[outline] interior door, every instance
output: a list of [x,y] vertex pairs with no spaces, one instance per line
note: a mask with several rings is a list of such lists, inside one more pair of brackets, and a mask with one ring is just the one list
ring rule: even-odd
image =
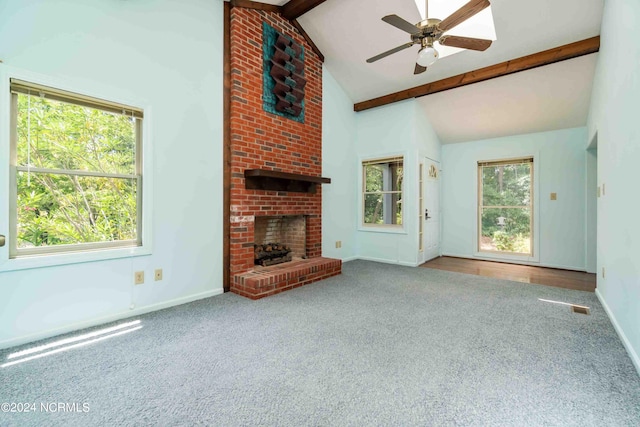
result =
[[440,163],[425,157],[424,166],[424,175],[423,196],[424,212],[422,212],[423,230],[424,230],[423,237],[423,261],[427,261],[441,255],[440,244],[440,197],[439,193],[440,185]]

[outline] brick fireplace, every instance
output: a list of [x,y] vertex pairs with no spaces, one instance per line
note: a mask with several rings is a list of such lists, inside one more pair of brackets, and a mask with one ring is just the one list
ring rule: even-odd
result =
[[[230,205],[230,267],[231,291],[255,299],[270,295],[340,273],[341,261],[321,257],[322,185],[303,181],[322,177],[322,63],[291,24],[277,13],[240,7],[232,7],[230,13],[230,128],[231,150],[230,162],[231,174]],[[293,120],[263,110],[263,22],[304,47],[305,107],[303,120]],[[303,234],[295,243],[294,261],[268,267],[254,266],[254,244],[268,243],[269,238],[262,234],[279,228],[280,238],[289,239],[289,233]],[[269,171],[287,176],[286,180],[281,178],[245,177],[250,171],[259,172]],[[288,230],[301,224],[305,226],[295,232]],[[261,182],[282,184],[261,187]],[[278,242],[293,246],[295,242]]]

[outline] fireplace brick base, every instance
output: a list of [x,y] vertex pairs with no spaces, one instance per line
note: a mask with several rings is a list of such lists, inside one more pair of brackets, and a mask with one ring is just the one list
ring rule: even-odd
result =
[[341,273],[342,260],[336,259],[320,257],[312,259],[302,260],[257,269],[234,275],[231,285],[231,291],[242,296],[255,300],[318,281]]

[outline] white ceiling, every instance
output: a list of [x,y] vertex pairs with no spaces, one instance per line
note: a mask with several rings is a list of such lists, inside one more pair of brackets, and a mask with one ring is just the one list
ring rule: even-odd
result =
[[443,144],[546,131],[584,126],[588,112],[591,90],[597,55],[596,53],[498,78],[418,98],[418,100]]
[[[355,103],[495,64],[598,35],[602,16],[603,0],[490,0],[497,39],[486,52],[465,51],[439,60],[421,75],[413,76],[417,45],[371,64],[366,63],[367,58],[410,41],[409,35],[380,20],[385,15],[396,14],[410,22],[420,22],[420,15],[414,0],[328,0],[297,19],[325,56],[325,65]],[[585,58],[572,60],[420,98],[430,119],[443,143],[454,142],[585,125],[593,75],[595,54]],[[285,4],[286,0],[264,0],[265,4]],[[455,27],[447,34],[456,34]],[[460,121],[461,113],[466,120]]]

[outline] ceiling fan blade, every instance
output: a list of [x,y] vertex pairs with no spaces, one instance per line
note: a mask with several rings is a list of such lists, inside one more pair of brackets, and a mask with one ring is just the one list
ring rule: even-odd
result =
[[486,7],[491,6],[489,0],[472,0],[463,6],[441,22],[440,22],[438,26],[441,31],[445,32],[454,27],[460,24],[486,8]]
[[372,63],[392,54],[400,51],[410,47],[415,44],[414,42],[411,42],[407,43],[387,51],[370,58],[365,61],[368,63]]
[[421,66],[421,65],[417,63],[415,64],[414,75],[420,74],[426,71],[427,69],[427,67]]
[[417,35],[421,34],[421,30],[419,28],[400,17],[394,14],[391,15],[383,16],[382,20],[387,23],[395,27],[408,33],[413,35]]
[[486,39],[481,39],[468,37],[454,36],[453,35],[449,36],[443,36],[438,40],[441,45],[480,51],[483,51],[490,47],[493,41]]

